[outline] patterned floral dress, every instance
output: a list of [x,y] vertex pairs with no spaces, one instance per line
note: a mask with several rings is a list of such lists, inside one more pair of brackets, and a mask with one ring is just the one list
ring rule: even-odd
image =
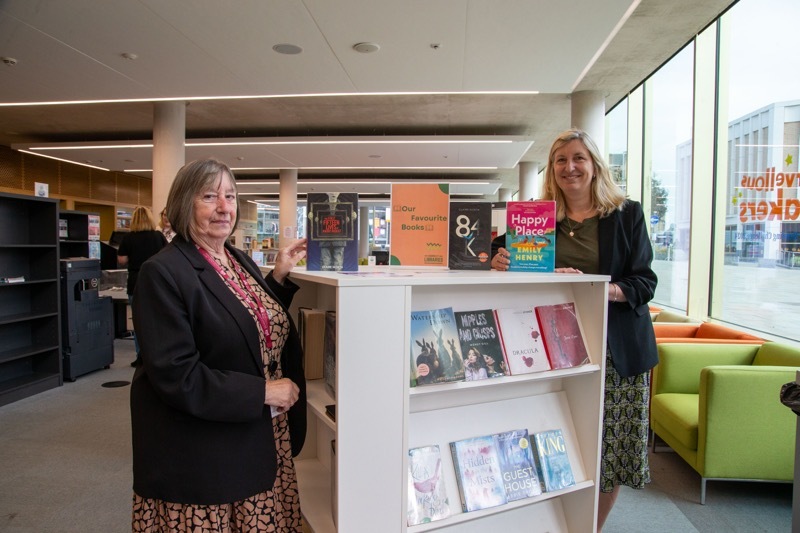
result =
[[[132,532],[189,532],[196,533],[219,532],[264,532],[289,533],[302,531],[302,523],[298,488],[292,455],[287,415],[279,414],[272,419],[277,451],[277,471],[275,483],[272,489],[233,503],[214,505],[200,505],[173,503],[151,498],[143,498],[134,493]],[[280,356],[290,330],[288,317],[279,303],[272,299],[244,269],[229,255],[232,268],[215,259],[216,263],[227,273],[221,277],[234,294],[241,300],[240,292],[231,284],[238,284],[241,288],[240,273],[247,279],[250,288],[244,292],[257,296],[269,313],[271,348],[268,348],[263,329],[259,326],[260,345],[265,373],[269,380],[281,379]],[[255,312],[250,310],[253,320],[258,324]]]

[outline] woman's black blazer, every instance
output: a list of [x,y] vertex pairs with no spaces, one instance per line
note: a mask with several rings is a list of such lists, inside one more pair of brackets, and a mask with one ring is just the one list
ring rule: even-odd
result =
[[653,254],[647,231],[645,217],[640,203],[628,200],[621,211],[615,211],[610,215],[599,220],[598,229],[600,274],[610,275],[612,284],[616,282],[626,297],[626,302],[609,302],[607,336],[614,367],[622,377],[630,377],[647,371],[657,364],[658,358],[653,327],[648,304],[654,295],[658,278],[651,268]]
[[[135,372],[131,388],[134,491],[141,496],[179,503],[218,504],[233,502],[272,488],[276,474],[276,455],[270,410],[264,403],[265,381],[257,328],[251,316],[193,244],[176,236],[172,243],[145,263],[141,270],[133,300],[133,320],[143,363]],[[306,396],[300,341],[290,315],[290,334],[281,356],[283,375],[300,386],[300,399],[288,413],[293,455],[298,454],[305,440],[306,424]],[[298,287],[287,279],[282,287],[270,274],[265,279],[253,261],[240,250],[225,246],[261,286],[287,310]]]

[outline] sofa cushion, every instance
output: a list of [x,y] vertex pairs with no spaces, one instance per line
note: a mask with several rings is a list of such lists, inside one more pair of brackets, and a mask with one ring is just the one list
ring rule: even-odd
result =
[[696,338],[726,339],[747,340],[763,341],[764,339],[729,327],[714,323],[705,322],[700,324],[695,334]]
[[662,310],[655,314],[654,321],[657,322],[680,323],[686,323],[693,322],[691,318],[685,315],[673,312],[666,310]]
[[753,361],[753,365],[764,366],[762,365],[773,366],[779,366],[800,367],[800,348],[796,348],[788,345],[774,342],[765,342],[758,351]]
[[679,442],[687,448],[693,450],[697,449],[698,440],[699,394],[664,393],[653,396],[651,404],[651,417],[658,420],[661,425]]

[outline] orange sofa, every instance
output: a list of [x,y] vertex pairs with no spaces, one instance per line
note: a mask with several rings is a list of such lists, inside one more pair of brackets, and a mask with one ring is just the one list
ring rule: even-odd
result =
[[762,344],[767,340],[723,325],[705,322],[699,324],[685,323],[662,323],[654,322],[653,324],[657,343],[692,343],[715,344]]

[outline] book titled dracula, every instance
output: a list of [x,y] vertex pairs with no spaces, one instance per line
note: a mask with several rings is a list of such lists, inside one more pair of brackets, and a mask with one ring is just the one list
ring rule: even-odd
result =
[[307,271],[358,271],[358,242],[357,223],[358,193],[308,193],[307,198],[308,207],[307,244]]
[[407,524],[411,526],[430,522],[448,517],[450,513],[444,478],[442,474],[442,462],[439,445],[431,445],[409,449],[408,462],[409,466],[408,481],[408,509]]
[[411,356],[413,377],[418,385],[456,381],[464,380],[464,368],[455,317],[452,307],[428,310],[411,311]]
[[519,429],[496,434],[495,438],[506,495],[509,502],[538,495],[542,493],[540,482],[537,474],[536,465],[527,429]]
[[507,368],[511,375],[517,375],[550,370],[550,366],[541,337],[539,327],[533,307],[523,308],[499,308],[494,311],[499,330]]
[[573,302],[559,304],[536,306],[535,310],[545,348],[552,369],[556,369],[573,367],[585,364],[590,361],[576,312],[575,306]]
[[562,429],[553,429],[546,431],[535,433],[532,440],[536,450],[536,459],[543,487],[546,492],[556,491],[574,485],[575,481],[568,455]]
[[450,442],[451,450],[463,511],[468,512],[493,507],[507,503],[497,451],[493,435],[487,435]]
[[461,349],[463,357],[468,360],[471,351],[475,352],[483,358],[486,366],[487,377],[500,377],[508,374],[504,358],[500,335],[492,308],[483,310],[465,311],[455,312],[455,316]]
[[453,270],[491,270],[490,258],[492,237],[491,232],[491,202],[450,202],[448,267]]
[[540,272],[553,272],[555,265],[555,254],[556,210],[555,201],[545,200],[506,202],[506,240],[505,247],[510,255],[509,271]]

